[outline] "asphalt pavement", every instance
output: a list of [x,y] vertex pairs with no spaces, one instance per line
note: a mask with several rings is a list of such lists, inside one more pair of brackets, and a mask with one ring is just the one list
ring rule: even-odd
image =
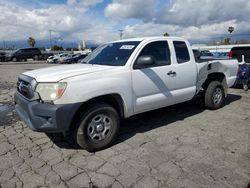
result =
[[229,93],[225,107],[215,111],[206,110],[193,101],[172,106],[138,115],[122,122],[121,132],[118,141],[111,147],[99,152],[93,153],[77,148],[58,134],[48,135],[31,131],[15,114],[13,102],[13,96],[18,75],[22,72],[49,66],[63,66],[61,65],[49,65],[42,62],[26,62],[18,63],[6,62],[0,64],[0,187],[96,187],[111,187],[115,188],[124,187],[134,187],[151,188],[155,187],[192,188],[208,187],[221,188],[246,188],[250,181],[250,91],[245,92],[241,89],[229,89]]

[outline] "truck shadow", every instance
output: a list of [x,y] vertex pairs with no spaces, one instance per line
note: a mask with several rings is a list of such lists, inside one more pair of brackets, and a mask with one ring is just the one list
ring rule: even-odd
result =
[[[143,133],[163,126],[167,126],[172,123],[175,122],[179,121],[183,121],[187,118],[198,114],[203,112],[203,111],[207,109],[200,103],[195,100],[191,100],[193,101],[186,102],[179,104],[152,111],[137,115],[128,119],[123,121],[121,128],[121,131],[118,143],[122,142],[132,137],[136,134],[139,133]],[[225,105],[228,105],[236,101],[241,99],[241,95],[237,95],[229,94],[226,100]]]
[[[140,114],[132,117],[128,119],[122,121],[121,126],[120,134],[117,140],[114,145],[118,144],[134,136],[138,133],[144,133],[163,126],[167,126],[172,123],[178,121],[182,121],[191,116],[201,113],[206,109],[199,103],[195,100],[187,102],[167,107]],[[54,144],[61,148],[70,149],[74,148],[76,149],[80,149],[74,142],[69,139],[65,139],[61,134],[49,134],[48,136]],[[232,103],[241,99],[240,95],[229,94],[226,101],[225,105],[228,105]]]

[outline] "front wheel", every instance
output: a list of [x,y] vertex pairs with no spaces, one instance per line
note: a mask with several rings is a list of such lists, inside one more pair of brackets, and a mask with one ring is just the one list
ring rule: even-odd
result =
[[225,100],[225,89],[221,82],[216,81],[212,81],[208,86],[206,90],[204,98],[205,106],[207,108],[213,110],[221,108],[224,104]]
[[77,127],[75,134],[76,141],[79,146],[91,152],[97,151],[106,148],[112,144],[118,134],[120,125],[120,119],[118,114],[116,110],[111,106],[107,104],[98,104],[89,108],[82,116]]
[[37,56],[36,54],[33,58],[33,60],[39,60],[38,54]]
[[14,56],[11,60],[14,62],[17,62],[19,60],[15,57]]

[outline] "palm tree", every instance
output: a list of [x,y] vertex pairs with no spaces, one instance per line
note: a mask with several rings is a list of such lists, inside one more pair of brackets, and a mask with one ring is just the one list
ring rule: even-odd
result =
[[234,31],[234,27],[230,26],[228,29],[228,31],[230,34]]
[[228,29],[228,30],[230,37],[228,43],[229,45],[230,43],[230,41],[232,37],[232,32],[234,31],[234,27],[230,26]]
[[164,33],[164,36],[171,36],[167,33],[168,32]]
[[27,43],[30,45],[28,46],[34,47],[36,42],[34,38],[33,37],[29,37],[27,41]]

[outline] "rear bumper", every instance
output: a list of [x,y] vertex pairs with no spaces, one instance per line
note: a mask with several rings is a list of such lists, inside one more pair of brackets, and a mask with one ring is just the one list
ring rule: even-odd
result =
[[14,97],[15,103],[15,108],[18,115],[21,119],[23,121],[27,124],[28,127],[35,131],[48,133],[51,132],[65,132],[70,129],[70,125],[74,116],[74,115],[81,104],[80,103],[76,104],[56,105],[40,103],[38,100],[35,100],[31,101],[22,96],[19,92],[16,92]]

